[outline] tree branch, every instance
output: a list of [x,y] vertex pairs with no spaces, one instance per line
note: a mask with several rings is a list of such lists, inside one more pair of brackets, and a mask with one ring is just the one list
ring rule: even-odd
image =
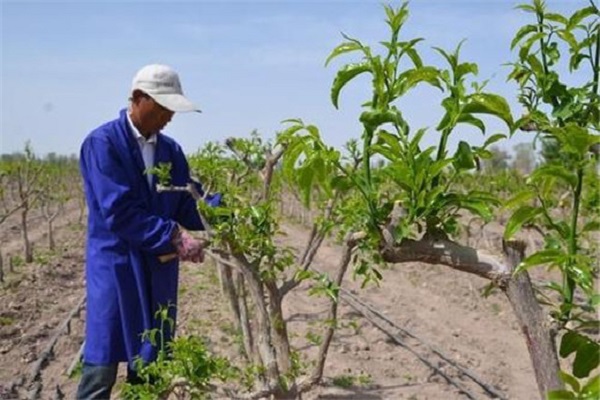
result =
[[[337,314],[339,302],[339,292],[336,300],[330,299],[330,305],[328,314],[326,318],[328,325],[325,330],[322,341],[320,345],[314,369],[311,375],[297,387],[300,393],[309,389],[316,384],[322,379],[325,363],[330,345],[337,325]],[[336,276],[334,281],[337,287],[341,288],[343,279],[350,264],[353,252],[357,245],[366,235],[362,232],[357,233],[351,233],[346,236],[343,253],[340,259]]]
[[445,265],[457,270],[474,274],[500,283],[510,278],[512,272],[511,268],[494,257],[479,250],[458,244],[448,239],[440,239],[426,236],[419,240],[405,239],[399,244],[392,246],[385,244],[381,251],[381,255],[386,262],[396,263],[409,262],[422,262],[432,264],[440,264]]
[[265,165],[262,171],[263,181],[263,188],[262,199],[265,200],[267,199],[270,191],[274,169],[277,164],[287,148],[287,146],[283,145],[275,154],[271,154],[270,150],[267,152]]
[[[301,271],[307,271],[313,260],[325,237],[325,232],[318,227],[318,223],[314,222],[308,242],[302,255],[299,260]],[[284,296],[290,291],[299,285],[303,281],[292,278],[284,282],[281,287],[282,296]],[[333,211],[334,204],[338,201],[338,193],[334,197],[328,201],[323,216],[323,220],[326,221],[331,218]]]

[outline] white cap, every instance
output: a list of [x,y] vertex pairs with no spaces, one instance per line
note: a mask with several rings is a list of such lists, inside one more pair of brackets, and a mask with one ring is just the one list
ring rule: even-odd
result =
[[176,112],[190,112],[192,111],[201,112],[199,108],[184,96],[178,74],[169,66],[157,64],[152,64],[144,67],[138,71],[133,79],[131,92],[138,89],[151,97],[159,104],[171,111]]

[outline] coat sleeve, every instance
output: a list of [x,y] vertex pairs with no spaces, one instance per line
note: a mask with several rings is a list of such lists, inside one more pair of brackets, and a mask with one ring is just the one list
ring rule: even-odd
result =
[[115,148],[107,139],[91,137],[83,143],[81,152],[82,162],[82,172],[87,182],[101,214],[109,230],[134,247],[146,252],[157,254],[163,254],[175,251],[171,238],[177,226],[175,221],[164,219],[150,213],[143,202],[133,190],[125,172],[125,168],[118,156]]

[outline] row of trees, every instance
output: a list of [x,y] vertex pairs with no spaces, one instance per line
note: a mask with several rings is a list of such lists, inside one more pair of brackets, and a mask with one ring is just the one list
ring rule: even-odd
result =
[[[532,16],[532,22],[517,31],[511,46],[519,51],[509,78],[517,82],[524,115],[515,119],[505,98],[485,90],[485,85],[477,81],[478,64],[461,60],[460,45],[452,51],[433,48],[446,67],[424,65],[420,38],[401,38],[401,31],[408,17],[408,6],[384,7],[390,32],[381,52],[357,39],[347,36],[326,61],[346,54],[358,56],[338,71],[331,90],[331,101],[337,107],[342,89],[358,76],[369,75],[372,91],[359,118],[364,130],[359,140],[350,140],[343,151],[325,144],[317,127],[297,119],[287,121],[287,127],[271,145],[255,135],[249,139],[229,139],[224,145],[210,144],[189,160],[193,170],[209,191],[223,192],[227,204],[218,208],[207,207],[194,186],[170,187],[166,170],[161,171],[161,190],[188,190],[197,198],[213,246],[208,254],[217,261],[224,292],[241,335],[249,368],[258,375],[247,393],[230,393],[231,398],[294,398],[320,381],[327,353],[337,322],[337,299],[344,276],[352,264],[354,274],[367,282],[384,279],[378,267],[385,263],[420,262],[443,265],[491,280],[489,290],[500,289],[508,298],[527,344],[542,399],[593,399],[600,395],[600,375],[592,376],[599,363],[600,346],[593,334],[600,329],[596,316],[599,297],[594,287],[598,255],[594,240],[600,227],[596,147],[600,141],[600,45],[599,10],[593,2],[567,16],[548,11],[541,0],[517,7]],[[307,280],[312,294],[324,294],[330,301],[319,353],[310,372],[290,343],[287,321],[281,307],[284,296]],[[544,143],[543,162],[527,166],[529,175],[477,172],[480,163],[494,159],[493,145],[519,130],[529,131]],[[422,139],[426,129],[411,129],[396,102],[422,83],[439,89],[444,113],[435,129],[440,142],[428,148]],[[276,244],[275,237],[279,230],[279,202],[283,193],[294,193],[305,206],[313,208],[315,222],[299,255]],[[505,257],[495,257],[457,242],[465,214],[489,222],[500,212],[510,213],[504,236]],[[461,141],[452,152],[448,146],[448,137],[458,135],[466,123],[486,134],[485,118],[497,118],[506,125],[506,133],[491,135],[481,147]],[[311,267],[314,255],[325,238],[334,234],[344,247],[335,274],[320,274]],[[177,378],[166,381],[147,397],[165,396],[175,388],[202,391],[183,370],[176,370]],[[524,244],[510,240],[518,231],[537,230],[544,236],[545,246],[525,257]],[[527,270],[540,266],[560,271],[562,280],[534,288]],[[581,86],[567,86],[564,74],[576,73],[587,78]],[[561,371],[559,357],[565,359],[570,368]],[[162,372],[158,376],[173,377],[175,372]],[[478,177],[486,173],[485,185]]]
[[[493,172],[511,169],[517,170],[526,175],[532,172],[535,167],[538,163],[534,147],[531,143],[519,143],[513,147],[513,155],[511,156],[508,151],[496,146],[491,146],[489,150],[491,154],[490,158],[486,160],[482,160],[482,170],[489,172]],[[540,160],[542,164],[546,160]]]
[[[32,218],[32,213],[36,213],[35,218],[41,218],[45,223],[47,229],[48,247],[53,251],[56,245],[54,237],[54,224],[58,216],[64,211],[65,204],[72,199],[76,199],[80,210],[80,219],[83,214],[84,206],[77,161],[75,157],[58,156],[53,153],[44,158],[37,157],[29,142],[22,153],[4,154],[0,157],[0,227],[4,228],[8,219],[13,215],[19,215],[19,226],[23,241],[23,258],[25,262],[33,262],[33,248],[30,238],[29,230]],[[0,270],[2,256],[0,248]]]

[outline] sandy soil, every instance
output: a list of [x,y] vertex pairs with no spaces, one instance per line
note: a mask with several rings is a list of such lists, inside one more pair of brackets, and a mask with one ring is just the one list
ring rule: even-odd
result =
[[[392,320],[443,351],[462,366],[470,369],[507,398],[525,400],[539,398],[527,351],[507,301],[499,292],[483,300],[480,293],[487,281],[440,266],[406,264],[387,266],[380,286],[371,285],[364,289],[348,275],[343,285]],[[0,291],[0,398],[17,398],[7,390],[21,377],[28,379],[34,362],[60,322],[67,316],[84,293],[83,258],[84,227],[77,224],[78,211],[72,208],[57,224],[58,250],[52,254],[45,251],[44,225],[39,222],[33,224],[32,235],[38,254],[35,263],[17,267],[15,273],[8,273]],[[396,344],[348,305],[342,302],[340,309],[341,328],[333,338],[323,384],[307,394],[306,399],[460,399],[467,398],[404,348]],[[214,353],[237,360],[237,349],[225,303],[219,295],[218,282],[214,266],[209,263],[203,265],[184,265],[182,269],[179,333],[204,335]],[[284,304],[294,347],[301,350],[307,363],[316,353],[316,346],[308,339],[319,333],[326,308],[324,300],[306,295],[308,284],[304,284],[288,296]],[[82,342],[83,314],[73,320],[70,334],[61,336],[54,356],[42,371],[43,399],[55,398],[58,389],[66,398],[73,398],[78,379],[66,377],[66,372]],[[14,219],[1,226],[2,254],[15,254],[20,248],[19,226]],[[315,267],[325,271],[333,271],[340,255],[340,247],[327,242],[318,253]],[[291,247],[306,241],[306,229],[290,224],[283,227],[282,243]],[[490,225],[485,240],[494,252],[501,232],[501,227]],[[18,391],[20,398],[27,395],[27,384]],[[450,375],[464,383],[466,378],[450,371]]]

